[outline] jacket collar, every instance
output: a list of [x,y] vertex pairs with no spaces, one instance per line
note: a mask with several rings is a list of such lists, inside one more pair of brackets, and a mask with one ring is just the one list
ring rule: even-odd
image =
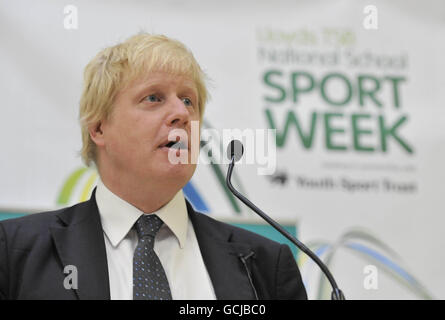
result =
[[195,211],[190,203],[186,201],[188,210],[200,248],[203,259],[212,282],[217,299],[224,300],[240,300],[255,299],[254,293],[247,274],[247,271],[241,261],[240,256],[246,256],[253,252],[252,248],[249,244],[237,242],[233,240],[233,229],[205,215]]
[[[60,221],[57,225],[50,228],[57,252],[64,267],[71,265],[77,267],[78,281],[78,289],[74,290],[79,299],[86,299],[105,300],[110,298],[109,278],[106,251],[100,217],[95,197],[96,188],[94,189],[90,200],[79,204],[65,210],[58,214]],[[240,256],[245,256],[253,252],[250,245],[234,241],[232,229],[221,223],[205,215],[195,211],[190,203],[186,200],[187,210],[193,225],[203,259],[212,282],[217,299],[224,300],[234,300],[255,299],[254,294],[245,267],[241,261]]]
[[106,252],[102,228],[99,214],[95,198],[95,189],[89,201],[81,203],[61,212],[58,216],[60,221],[56,226],[51,227],[51,231],[57,252],[64,268],[69,265],[75,266],[77,270],[78,282],[78,289],[73,289],[79,299],[110,299],[109,279]]

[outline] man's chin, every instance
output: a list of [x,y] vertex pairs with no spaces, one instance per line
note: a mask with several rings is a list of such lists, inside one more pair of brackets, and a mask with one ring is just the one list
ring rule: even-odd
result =
[[159,166],[158,170],[156,170],[156,175],[162,179],[171,180],[182,180],[186,181],[190,180],[194,173],[196,169],[196,165],[192,164],[187,164],[177,163],[179,164],[166,163],[165,166]]
[[196,163],[191,163],[188,150],[164,150],[168,148],[162,148],[156,159],[152,159],[153,163],[150,169],[154,175],[156,175],[157,179],[166,180],[166,181],[177,180],[184,181],[184,185],[190,180],[194,173],[196,169]]
[[167,157],[168,162],[172,164],[173,165],[184,165],[192,163],[191,160],[191,154],[189,150],[187,149],[176,149],[168,148],[164,147],[159,150]]

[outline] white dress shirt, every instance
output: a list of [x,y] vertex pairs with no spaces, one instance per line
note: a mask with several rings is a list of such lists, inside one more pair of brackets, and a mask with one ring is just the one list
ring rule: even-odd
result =
[[[202,257],[193,226],[188,216],[185,200],[181,189],[172,200],[154,213],[164,222],[155,239],[154,250],[158,256],[164,268],[170,287],[173,300],[197,299],[212,300],[216,299],[213,287]],[[112,300],[133,300],[133,254],[138,242],[138,236],[133,226],[143,212],[114,194],[99,179],[96,191],[96,198],[104,234],[109,274],[110,296]]]

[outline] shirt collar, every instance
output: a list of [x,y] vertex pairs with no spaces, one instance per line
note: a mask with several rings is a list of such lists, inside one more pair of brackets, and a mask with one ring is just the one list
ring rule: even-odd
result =
[[[131,204],[120,198],[109,190],[99,177],[96,192],[96,200],[102,224],[103,230],[113,246],[116,247],[125,237],[131,229],[134,224],[144,212],[140,210]],[[170,230],[177,239],[181,248],[184,248],[187,234],[188,218],[187,209],[183,193],[181,188],[177,193],[168,203],[153,213],[159,217]]]

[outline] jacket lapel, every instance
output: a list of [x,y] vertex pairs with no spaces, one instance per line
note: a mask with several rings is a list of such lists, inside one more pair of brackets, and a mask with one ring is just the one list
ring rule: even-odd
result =
[[109,279],[106,252],[102,227],[98,210],[95,198],[95,189],[89,201],[78,204],[64,211],[57,216],[61,219],[61,224],[50,229],[53,237],[56,249],[62,263],[62,269],[68,265],[72,265],[77,268],[78,282],[78,289],[75,290],[76,294],[79,299],[110,299]]
[[226,228],[221,228],[222,224],[202,214],[196,212],[188,201],[186,201],[190,219],[191,219],[205,265],[210,276],[217,299],[224,300],[242,300],[255,299],[254,293],[248,277],[246,267],[241,263],[240,255],[245,256],[252,252],[251,248],[248,244],[231,242],[232,232]]
[[[58,225],[50,228],[57,252],[62,263],[62,271],[66,266],[71,265],[77,267],[78,283],[78,288],[74,290],[79,299],[89,299],[106,300],[110,298],[109,278],[105,245],[100,218],[95,198],[95,189],[90,199],[61,212],[58,216],[62,222]],[[241,261],[240,256],[245,256],[253,252],[248,244],[231,241],[232,233],[229,228],[221,228],[222,224],[202,214],[196,212],[188,201],[186,201],[188,211],[200,248],[202,256],[213,285],[217,299],[224,300],[246,300],[255,298],[245,267]]]

